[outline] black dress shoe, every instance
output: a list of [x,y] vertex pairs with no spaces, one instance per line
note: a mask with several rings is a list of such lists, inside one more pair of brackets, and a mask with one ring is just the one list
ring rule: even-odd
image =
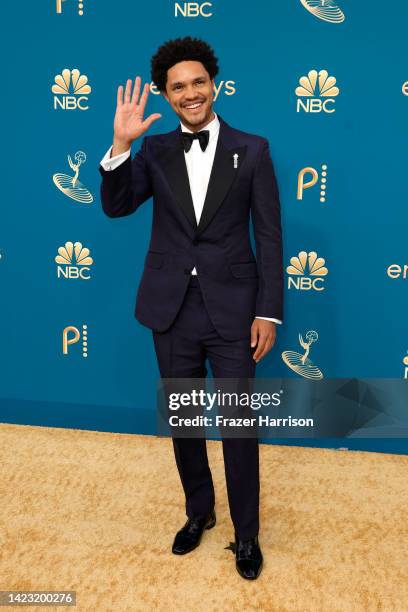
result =
[[259,546],[258,535],[252,538],[244,540],[236,537],[235,542],[236,567],[238,572],[243,578],[255,580],[259,575],[261,571],[263,562],[263,557]]
[[200,544],[201,538],[205,529],[211,529],[216,523],[216,517],[215,512],[213,509],[209,514],[203,517],[197,517],[189,518],[181,530],[177,531],[172,548],[172,552],[179,555],[187,553],[193,550]]

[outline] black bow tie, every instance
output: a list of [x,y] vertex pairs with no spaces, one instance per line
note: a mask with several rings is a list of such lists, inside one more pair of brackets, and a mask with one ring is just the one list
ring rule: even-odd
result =
[[209,141],[209,130],[204,130],[197,132],[187,132],[183,131],[181,132],[184,150],[186,153],[191,149],[192,143],[194,139],[198,139],[202,151],[205,151]]

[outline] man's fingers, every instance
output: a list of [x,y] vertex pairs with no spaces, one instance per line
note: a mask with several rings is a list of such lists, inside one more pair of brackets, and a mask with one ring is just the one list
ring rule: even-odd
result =
[[123,102],[123,87],[122,85],[118,87],[117,94],[117,106],[122,106]]
[[138,101],[140,89],[141,79],[140,75],[135,78],[135,83],[134,85],[133,92],[131,100],[131,104],[136,105]]
[[149,91],[149,84],[147,83],[145,83],[140,100],[139,105],[140,110],[142,114],[143,115]]
[[132,84],[132,80],[130,79],[128,79],[126,83],[125,93],[124,97],[124,101],[125,103],[129,103],[130,102],[131,88]]
[[272,335],[267,335],[261,337],[256,350],[253,356],[254,360],[258,361],[264,357],[271,349],[274,343],[274,339]]
[[256,346],[258,340],[258,336],[259,330],[256,324],[251,327],[251,346],[252,348]]
[[151,114],[148,118],[147,117],[143,123],[143,126],[146,127],[147,130],[153,122],[158,119],[161,118],[162,115],[158,113],[153,113],[155,114]]
[[256,350],[253,355],[253,360],[258,361],[264,349],[264,348],[266,341],[266,336],[264,336],[260,335],[259,338]]

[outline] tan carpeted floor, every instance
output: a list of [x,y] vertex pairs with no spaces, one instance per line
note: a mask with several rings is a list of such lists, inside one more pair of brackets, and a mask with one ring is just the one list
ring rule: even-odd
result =
[[78,611],[239,611],[254,610],[300,612],[408,611],[408,456],[261,445],[261,524],[260,541],[264,556],[264,570],[257,581],[245,581],[236,573],[233,552],[225,549],[233,535],[226,495],[221,443],[207,441],[216,490],[217,526],[204,534],[200,547],[181,558],[170,553],[174,534],[185,522],[184,501],[170,439],[133,435],[2,424],[0,428],[1,489],[0,550],[0,590],[76,590]]

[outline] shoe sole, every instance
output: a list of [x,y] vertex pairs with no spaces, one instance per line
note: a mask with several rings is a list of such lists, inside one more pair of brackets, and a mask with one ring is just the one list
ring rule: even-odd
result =
[[[203,534],[202,534],[199,541],[198,540],[197,544],[190,548],[181,552],[172,550],[173,554],[179,555],[183,555],[188,553],[192,551],[198,547],[200,545],[202,537]],[[205,530],[208,530],[212,528],[216,525],[216,518],[214,521],[208,524],[205,528]]]

